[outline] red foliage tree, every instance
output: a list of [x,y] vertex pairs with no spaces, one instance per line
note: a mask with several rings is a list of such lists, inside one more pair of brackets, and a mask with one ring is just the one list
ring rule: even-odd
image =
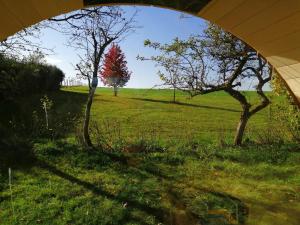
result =
[[114,95],[117,96],[118,88],[118,87],[122,87],[126,85],[130,78],[131,74],[132,73],[128,71],[127,65],[127,61],[125,60],[125,56],[121,49],[119,45],[115,44],[114,43],[105,56],[103,68],[100,73],[100,77],[102,81],[105,85],[110,86],[114,88]]

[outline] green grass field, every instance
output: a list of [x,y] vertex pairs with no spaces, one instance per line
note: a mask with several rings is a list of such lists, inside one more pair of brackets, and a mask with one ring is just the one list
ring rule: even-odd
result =
[[[87,92],[86,88],[66,88],[56,93],[47,94],[54,104],[49,113],[51,130],[45,131],[43,114],[40,101],[41,95],[21,98],[12,103],[6,103],[0,106],[1,126],[0,190],[0,224],[106,224],[127,225],[131,224],[200,225],[244,224],[255,225],[298,225],[300,220],[300,156],[299,147],[280,132],[280,125],[272,116],[273,111],[272,106],[250,119],[245,139],[247,143],[242,147],[231,147],[233,135],[239,118],[240,110],[238,103],[224,93],[218,93],[189,99],[184,93],[177,93],[177,103],[171,103],[172,91],[164,90],[121,89],[118,97],[113,97],[111,89],[98,89],[93,103],[91,129],[92,138],[98,150],[88,152],[80,146],[80,130]],[[246,92],[252,103],[257,101],[253,92]],[[9,185],[8,167],[12,168],[12,186]],[[280,102],[281,98],[275,98],[274,101]]]
[[[216,93],[205,96],[197,97],[190,99],[188,95],[184,93],[177,93],[177,104],[170,104],[172,97],[172,91],[166,90],[121,89],[119,97],[115,98],[110,89],[102,89],[97,92],[93,109],[93,120],[98,123],[118,123],[119,128],[122,135],[128,137],[136,137],[143,133],[149,133],[149,130],[163,140],[201,139],[205,141],[212,141],[218,138],[220,134],[232,137],[235,131],[240,114],[240,106],[229,96],[225,93]],[[248,134],[250,135],[262,130],[267,127],[268,123],[272,123],[275,121],[270,121],[269,110],[267,109],[250,120]],[[246,94],[250,100],[255,103],[257,99],[255,93],[249,92]],[[86,89],[76,89],[76,91],[81,91],[86,92]]]

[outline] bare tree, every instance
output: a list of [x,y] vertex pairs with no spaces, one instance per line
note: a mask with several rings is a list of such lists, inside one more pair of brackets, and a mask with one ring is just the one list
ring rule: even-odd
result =
[[83,129],[83,137],[86,145],[89,147],[93,146],[90,138],[89,131],[90,112],[93,100],[94,94],[98,84],[98,76],[101,68],[102,58],[106,49],[111,43],[120,41],[135,30],[135,14],[128,18],[124,16],[123,10],[119,7],[95,7],[93,8],[80,10],[63,16],[51,19],[52,22],[60,23],[56,28],[69,36],[69,40],[68,45],[74,48],[78,53],[80,60],[75,69],[80,73],[78,74],[88,80],[89,88],[89,94],[86,107]]
[[49,54],[53,50],[43,46],[41,42],[40,43],[40,39],[43,29],[45,28],[44,23],[40,23],[24,29],[13,35],[9,37],[4,40],[0,41],[0,54],[2,54],[11,57],[15,57],[22,58],[27,55],[27,54],[35,51],[36,52],[38,51],[44,54],[49,52]]
[[[263,87],[271,80],[272,69],[266,60],[262,57],[252,48],[240,40],[215,25],[209,24],[207,29],[205,31],[204,45],[211,60],[216,66],[215,70],[218,75],[220,84],[216,85],[203,85],[211,90],[218,89],[222,89],[239,102],[242,108],[242,111],[238,125],[234,141],[235,145],[241,145],[246,126],[248,121],[252,116],[266,107],[270,104],[270,100],[263,91]],[[234,87],[241,86],[241,83],[246,81],[248,79],[255,79],[255,90],[260,99],[259,103],[255,105],[252,105],[243,93]]]
[[[242,107],[242,111],[238,125],[234,141],[235,145],[241,145],[246,126],[249,118],[269,105],[270,101],[263,91],[263,86],[271,80],[271,68],[265,59],[264,59],[252,48],[232,35],[224,31],[215,25],[209,24],[203,36],[192,36],[187,40],[183,41],[176,39],[170,44],[163,45],[148,40],[144,43],[150,47],[157,49],[161,51],[161,55],[149,58],[162,66],[167,71],[172,67],[172,71],[176,71],[177,80],[176,85],[176,89],[188,92],[191,96],[202,95],[218,91],[224,91],[238,101]],[[260,98],[260,102],[256,105],[252,106],[243,93],[237,89],[245,82],[256,79],[255,86],[256,92]],[[172,84],[169,79],[164,79],[167,83]]]

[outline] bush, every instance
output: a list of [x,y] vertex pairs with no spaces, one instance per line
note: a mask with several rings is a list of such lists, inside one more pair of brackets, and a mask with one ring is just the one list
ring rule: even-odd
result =
[[295,100],[292,96],[291,94],[286,87],[286,85],[279,75],[275,72],[273,75],[271,84],[273,89],[273,93],[276,95],[280,95],[284,97],[283,98],[281,102],[276,104],[275,107],[274,117],[280,122],[282,126],[287,132],[291,137],[292,140],[300,143],[300,111],[299,107],[295,104]]
[[15,98],[13,97],[28,95],[28,94],[45,93],[45,92],[58,90],[62,81],[64,77],[64,73],[58,68],[56,66],[48,65],[44,63],[32,61],[21,61],[13,58],[9,58],[5,56],[0,54],[0,100],[9,100]]
[[297,106],[287,103],[284,103],[276,105],[275,117],[280,123],[290,136],[293,141],[298,141],[296,142],[300,143],[300,110]]

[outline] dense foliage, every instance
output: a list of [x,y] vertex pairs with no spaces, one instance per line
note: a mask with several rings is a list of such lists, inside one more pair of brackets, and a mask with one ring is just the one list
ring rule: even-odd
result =
[[274,116],[276,120],[280,122],[282,126],[285,130],[286,134],[299,143],[300,143],[300,110],[293,97],[286,87],[286,85],[278,73],[277,74],[276,70],[272,77],[272,81],[271,84],[273,92],[276,96],[282,96],[282,97],[281,101],[275,104],[274,105]]
[[58,90],[62,81],[64,77],[64,73],[57,67],[33,60],[19,60],[2,55],[0,55],[0,100],[6,100],[11,99],[17,96],[20,96],[37,93],[45,93],[43,92]]
[[125,56],[121,49],[118,45],[114,44],[113,44],[109,51],[105,56],[104,64],[103,69],[100,74],[102,80],[104,84],[115,88],[115,96],[116,94],[116,88],[118,87],[122,87],[129,81],[131,73],[128,70],[127,65],[127,61],[125,60]]

